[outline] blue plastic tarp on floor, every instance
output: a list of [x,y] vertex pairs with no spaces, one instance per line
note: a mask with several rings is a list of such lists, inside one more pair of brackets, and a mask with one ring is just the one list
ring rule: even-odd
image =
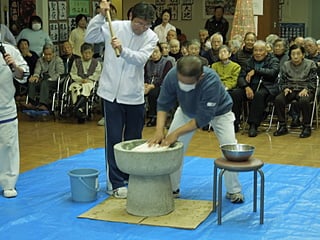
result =
[[[138,225],[76,218],[108,197],[105,192],[106,180],[104,153],[104,149],[90,149],[85,152],[21,174],[17,185],[18,197],[11,199],[0,197],[0,239],[39,239],[43,240],[60,239],[112,239],[123,240],[133,239],[168,240],[172,239],[176,240],[193,239],[201,240],[216,239],[309,239],[320,239],[320,206],[319,202],[320,190],[320,168],[315,168],[284,165],[266,164],[263,168],[265,176],[265,221],[264,225],[259,225],[259,203],[257,212],[252,212],[252,172],[239,174],[246,200],[244,204],[232,204],[227,200],[223,198],[222,225],[217,225],[217,215],[213,212],[196,230],[188,230],[173,228]],[[185,157],[181,188],[181,198],[186,199],[212,200],[213,172],[213,159],[208,159],[197,157]],[[88,203],[81,203],[73,202],[71,198],[69,171],[78,168],[94,168],[100,170],[99,181],[101,188],[96,201]]]

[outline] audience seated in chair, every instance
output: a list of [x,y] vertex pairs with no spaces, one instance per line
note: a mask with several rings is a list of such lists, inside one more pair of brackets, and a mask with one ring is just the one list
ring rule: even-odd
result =
[[145,82],[144,87],[145,85],[145,96],[147,97],[148,107],[147,116],[149,117],[149,121],[147,123],[147,127],[151,127],[156,125],[157,107],[157,99],[160,92],[160,88],[164,78],[168,72],[173,66],[172,62],[166,58],[162,56],[161,51],[161,45],[158,43],[153,52],[150,58],[145,65],[145,72],[144,76]]
[[62,46],[62,50],[63,54],[62,53],[61,57],[63,61],[64,67],[64,74],[65,76],[69,74],[71,70],[72,65],[75,59],[80,58],[80,56],[73,54],[73,49],[71,44],[69,41],[65,41]]
[[[18,42],[17,46],[23,57],[27,63],[29,67],[30,76],[32,76],[34,74],[34,70],[38,59],[39,58],[36,52],[30,50],[29,47],[29,41],[26,39],[20,39]],[[22,99],[27,95],[28,87],[28,82],[23,84],[19,83],[18,81],[14,80],[14,82],[16,90],[15,96],[17,101],[21,100]]]
[[[64,69],[63,62],[61,58],[55,54],[54,50],[54,46],[51,44],[45,44],[43,48],[43,56],[37,60],[36,66],[34,70],[34,74],[29,78],[28,103],[22,106],[28,109],[37,109],[43,111],[47,111],[50,107],[51,102],[50,97],[51,97],[51,93],[55,91],[57,87],[57,83],[60,75],[64,73]],[[37,98],[39,94],[39,100]]]
[[[233,94],[232,93],[235,88],[236,88],[237,84],[237,80],[239,76],[241,68],[240,65],[230,60],[231,55],[231,51],[228,46],[224,45],[222,45],[219,49],[219,61],[215,63],[211,66],[217,73],[219,75],[220,79],[225,87],[226,90],[228,91],[232,98],[233,98]],[[239,126],[240,122],[234,121],[235,132],[239,132]],[[233,101],[235,101],[234,98]]]
[[183,56],[180,50],[180,42],[176,39],[172,39],[171,41],[170,39],[169,46],[169,56],[174,57],[176,61]]
[[173,39],[177,39],[177,32],[175,30],[171,29],[167,32],[166,40],[168,43]]
[[198,39],[194,39],[192,40],[187,42],[187,55],[191,55],[196,56],[200,58],[204,66],[208,66],[209,64],[208,60],[205,58],[200,56],[200,49],[201,45]]
[[244,46],[240,49],[234,54],[234,58],[233,60],[238,63],[241,67],[241,69],[244,69],[248,60],[252,57],[253,51],[253,46],[257,39],[256,34],[253,32],[247,32],[245,35],[243,42]]
[[233,92],[235,117],[238,123],[240,120],[241,110],[243,105],[243,101],[250,100],[250,106],[248,120],[250,126],[248,134],[249,137],[257,137],[257,130],[263,119],[265,109],[269,100],[270,102],[279,92],[279,87],[277,82],[277,78],[279,71],[279,60],[271,54],[268,54],[266,48],[266,42],[259,40],[254,43],[253,51],[253,55],[241,71],[238,81],[239,89],[235,89]]
[[162,56],[168,60],[170,60],[173,66],[177,63],[176,62],[175,58],[169,55],[170,47],[168,42],[161,42],[160,44],[161,48],[161,52]]
[[282,39],[283,38],[279,38],[275,40],[273,44],[273,54],[277,57],[279,61],[280,67],[281,68],[284,63],[288,60],[289,60],[289,56],[287,50],[287,44],[286,40]]
[[219,33],[215,33],[210,37],[211,47],[203,56],[204,57],[207,59],[210,66],[214,63],[218,61],[219,61],[219,49],[223,44],[223,36]]
[[241,42],[237,39],[232,39],[228,41],[228,47],[229,47],[231,51],[231,55],[230,60],[235,61],[235,54],[237,53],[241,46]]
[[99,61],[93,58],[94,51],[93,45],[88,43],[81,44],[81,57],[74,60],[70,73],[71,78],[74,82],[69,86],[69,90],[71,93],[72,101],[74,106],[73,110],[78,119],[78,123],[84,123],[86,116],[86,108],[85,110],[87,99],[91,94],[96,82],[100,79],[101,71],[102,70],[101,65]]
[[199,40],[201,45],[200,56],[204,56],[207,51],[211,48],[211,44],[209,34],[207,29],[200,29],[199,32]]
[[[308,37],[304,39],[304,45],[303,45],[305,49],[306,53],[306,58],[314,61],[317,65],[317,67],[320,67],[320,53],[318,51],[318,47],[315,39],[311,37]],[[319,68],[318,70],[318,74],[320,74],[320,73]]]
[[[278,130],[274,132],[274,136],[279,136],[287,134],[288,132],[285,113],[285,106],[295,100],[298,102],[295,105],[296,109],[295,110],[299,115],[301,110],[303,119],[303,128],[300,137],[305,138],[311,136],[311,127],[312,105],[310,104],[314,99],[316,89],[317,73],[317,67],[314,61],[305,58],[305,51],[304,47],[295,44],[290,47],[289,53],[290,57],[290,61],[285,62],[281,69],[281,73],[280,82],[281,92],[275,99],[275,110],[278,116],[279,126]],[[298,121],[294,119],[293,121]]]

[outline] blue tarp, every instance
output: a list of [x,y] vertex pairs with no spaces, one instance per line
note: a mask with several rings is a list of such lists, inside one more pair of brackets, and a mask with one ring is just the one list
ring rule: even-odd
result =
[[[192,239],[202,240],[213,239],[305,239],[320,239],[320,206],[319,202],[320,190],[320,168],[315,168],[284,165],[266,164],[263,168],[265,175],[265,221],[264,225],[259,225],[259,207],[256,213],[252,212],[252,172],[239,174],[246,200],[244,204],[231,204],[224,198],[222,213],[222,225],[217,225],[217,215],[213,212],[196,230],[189,230],[110,222],[77,218],[81,214],[85,212],[107,198],[109,196],[104,192],[106,184],[104,157],[104,149],[90,149],[81,154],[66,158],[21,174],[17,185],[18,197],[13,199],[0,198],[0,239],[39,239],[43,240],[56,239],[109,239],[126,240],[130,239],[167,240],[173,239],[177,240]],[[213,172],[213,159],[209,159],[197,157],[185,157],[181,188],[181,198],[186,199],[212,200]],[[78,168],[94,168],[100,170],[99,181],[101,188],[96,201],[88,203],[75,203],[71,199],[69,171]]]

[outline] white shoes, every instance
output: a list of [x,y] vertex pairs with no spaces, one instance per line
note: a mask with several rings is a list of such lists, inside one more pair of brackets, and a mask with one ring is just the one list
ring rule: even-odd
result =
[[114,197],[119,199],[123,199],[127,198],[127,187],[122,187],[112,190],[107,190],[107,192],[108,194],[113,196]]
[[7,189],[3,191],[3,196],[7,198],[13,198],[17,196],[17,191],[14,189]]
[[98,126],[104,126],[105,124],[105,120],[103,116],[97,123]]

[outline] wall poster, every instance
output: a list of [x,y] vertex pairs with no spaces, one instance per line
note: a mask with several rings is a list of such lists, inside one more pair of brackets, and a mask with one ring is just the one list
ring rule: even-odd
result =
[[79,14],[83,14],[87,16],[90,16],[90,1],[86,0],[69,0],[69,16],[75,16]]
[[192,5],[190,4],[183,4],[185,5],[181,5],[181,20],[192,20]]

